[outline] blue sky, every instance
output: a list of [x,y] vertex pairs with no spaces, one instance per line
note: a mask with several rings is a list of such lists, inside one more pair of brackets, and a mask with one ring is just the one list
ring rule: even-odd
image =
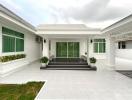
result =
[[0,3],[30,23],[35,26],[36,26],[39,24],[85,24],[90,27],[99,28],[103,28],[119,20],[124,17],[128,16],[129,15],[132,13],[132,1],[130,0],[0,0]]

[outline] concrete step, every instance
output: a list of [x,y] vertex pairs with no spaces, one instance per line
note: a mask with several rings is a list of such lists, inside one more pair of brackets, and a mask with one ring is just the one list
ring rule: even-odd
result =
[[47,65],[47,67],[40,67],[40,69],[53,70],[96,70],[96,67],[91,67],[88,65]]
[[40,69],[49,70],[95,70],[96,72],[96,68],[42,68]]
[[88,65],[47,65],[47,67],[49,67],[52,68],[50,67],[57,68],[90,68],[90,66]]
[[88,65],[88,63],[86,62],[51,62],[47,65]]

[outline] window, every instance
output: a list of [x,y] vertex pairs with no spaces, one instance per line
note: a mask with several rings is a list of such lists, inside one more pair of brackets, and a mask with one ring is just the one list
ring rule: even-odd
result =
[[118,43],[118,49],[125,49],[126,47],[126,42],[125,41],[121,41],[119,42]]
[[105,53],[105,48],[106,42],[105,44],[105,39],[94,39],[94,53]]
[[19,32],[14,31],[10,29],[3,27],[2,28],[2,50],[4,53],[13,52],[20,52],[24,51],[24,34],[23,34]]

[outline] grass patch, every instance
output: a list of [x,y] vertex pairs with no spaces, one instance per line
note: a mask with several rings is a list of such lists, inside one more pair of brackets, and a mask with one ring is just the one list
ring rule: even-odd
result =
[[34,100],[36,96],[40,90],[44,83],[45,82],[29,82],[25,84],[0,84],[0,100]]

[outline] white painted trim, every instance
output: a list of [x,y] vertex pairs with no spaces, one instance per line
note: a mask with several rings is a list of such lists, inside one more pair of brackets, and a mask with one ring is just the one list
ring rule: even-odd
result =
[[41,91],[42,93],[44,89],[47,85],[48,80],[47,82],[47,80],[43,80],[45,83],[44,84],[37,95],[34,100],[42,100],[44,99],[39,99],[39,95],[41,94]]
[[30,28],[19,22],[7,15],[1,12],[0,13],[0,17],[5,18],[5,19],[10,21],[18,25],[19,26],[24,28],[25,29],[26,29],[31,32],[35,34],[36,32],[36,31]]

